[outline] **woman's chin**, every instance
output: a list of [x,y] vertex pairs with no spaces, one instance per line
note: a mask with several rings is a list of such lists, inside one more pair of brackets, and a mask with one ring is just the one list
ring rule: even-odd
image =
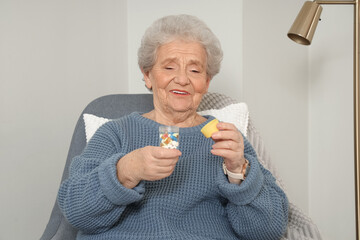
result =
[[182,113],[189,112],[193,111],[193,109],[191,105],[187,104],[178,104],[171,106],[172,111],[176,113]]

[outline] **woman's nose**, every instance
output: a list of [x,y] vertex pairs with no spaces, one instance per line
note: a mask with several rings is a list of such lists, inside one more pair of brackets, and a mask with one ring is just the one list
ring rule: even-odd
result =
[[179,71],[177,75],[176,76],[175,75],[174,82],[181,85],[186,85],[190,83],[190,81],[186,72],[187,71],[182,70],[184,71]]

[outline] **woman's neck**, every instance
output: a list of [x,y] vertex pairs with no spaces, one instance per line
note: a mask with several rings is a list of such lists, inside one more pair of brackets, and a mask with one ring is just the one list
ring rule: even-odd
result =
[[184,113],[180,112],[172,114],[165,114],[155,109],[151,111],[142,115],[145,117],[152,120],[164,125],[172,126],[185,127],[190,127],[197,126],[207,120],[203,117],[195,112],[190,112],[192,113],[186,112]]

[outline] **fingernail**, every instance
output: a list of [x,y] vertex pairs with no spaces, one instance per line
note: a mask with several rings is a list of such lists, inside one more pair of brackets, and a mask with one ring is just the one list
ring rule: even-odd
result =
[[213,133],[211,137],[216,137],[214,138],[218,137],[218,132],[214,132],[216,133]]

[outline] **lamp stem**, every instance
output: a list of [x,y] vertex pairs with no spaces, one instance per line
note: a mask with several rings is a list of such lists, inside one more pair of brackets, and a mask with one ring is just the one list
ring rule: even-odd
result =
[[360,115],[359,92],[360,94],[359,87],[360,83],[359,72],[359,51],[360,47],[359,40],[359,23],[360,19],[359,15],[360,11],[359,0],[355,0],[354,11],[354,61],[354,88],[354,133],[354,150],[355,184],[355,206],[356,212],[355,216],[356,220],[356,239],[360,240],[360,234],[359,236],[360,226],[359,220],[360,216],[360,189],[359,191],[360,183],[360,158],[359,160],[360,141],[359,136],[360,138]]

